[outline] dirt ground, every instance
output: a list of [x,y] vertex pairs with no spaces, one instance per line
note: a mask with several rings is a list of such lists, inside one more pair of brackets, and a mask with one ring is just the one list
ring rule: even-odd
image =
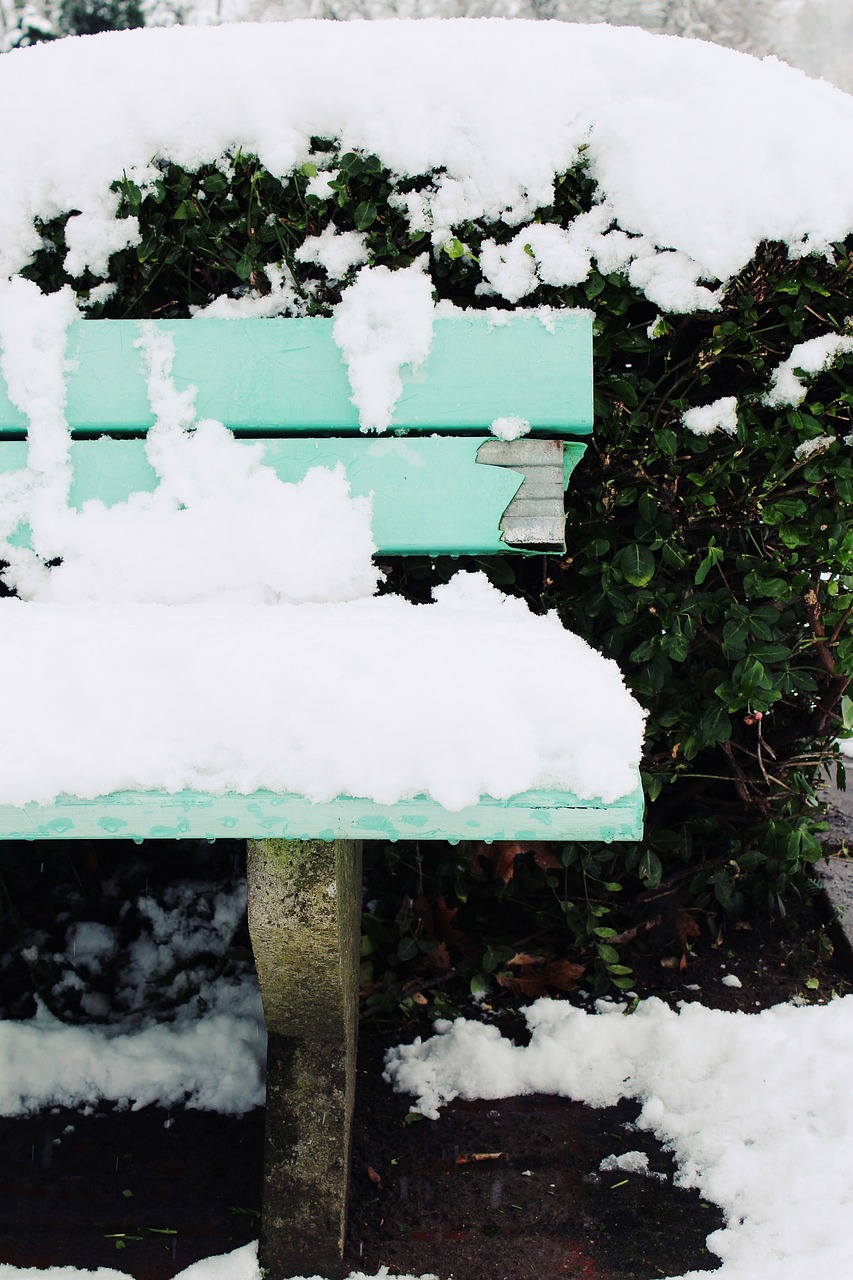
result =
[[[722,1221],[719,1210],[671,1184],[672,1160],[653,1138],[630,1129],[639,1107],[630,1101],[599,1111],[550,1096],[449,1105],[438,1121],[407,1121],[409,1099],[394,1095],[381,1079],[382,1055],[392,1037],[366,1022],[361,1032],[348,1258],[351,1268],[372,1275],[382,1263],[395,1271],[452,1280],[645,1280],[718,1265],[703,1241]],[[134,1113],[102,1110],[88,1116],[57,1109],[33,1118],[0,1121],[0,1262],[29,1266],[112,1266],[141,1280],[166,1280],[197,1259],[232,1249],[256,1237],[258,1229],[263,1116],[259,1111],[241,1119],[151,1108]],[[840,945],[832,950],[819,898],[802,906],[799,932],[770,923],[734,929],[717,945],[709,938],[699,939],[684,973],[663,956],[650,954],[635,969],[639,993],[751,1011],[792,998],[810,1000],[853,989],[849,959]],[[640,1148],[666,1180],[597,1172],[603,1156]],[[722,985],[724,973],[736,973],[742,987]]]

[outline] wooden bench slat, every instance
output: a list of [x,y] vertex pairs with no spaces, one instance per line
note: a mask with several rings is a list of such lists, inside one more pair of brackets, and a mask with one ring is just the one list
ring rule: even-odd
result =
[[300,796],[263,792],[222,795],[193,792],[122,792],[87,800],[64,796],[47,805],[0,806],[0,840],[64,839],[279,838],[458,840],[639,840],[642,836],[643,796],[638,774],[634,792],[610,804],[580,799],[567,792],[532,791],[502,801],[484,796],[477,805],[456,812],[447,810],[428,798],[420,797],[387,805],[345,796],[317,805]]
[[[584,312],[555,312],[547,330],[535,314],[515,313],[496,326],[484,314],[436,319],[432,352],[417,375],[403,369],[404,390],[395,413],[394,430],[487,434],[495,418],[517,416],[527,419],[538,434],[587,436],[592,431],[592,377],[591,316]],[[317,317],[298,319],[198,320],[146,322],[171,335],[175,345],[173,376],[177,388],[198,387],[195,404],[199,418],[215,418],[239,433],[284,435],[359,433],[359,424],[344,361],[333,337],[333,320]],[[79,321],[70,326],[68,356],[74,367],[68,377],[67,419],[75,432],[143,435],[153,422],[137,342],[141,329],[138,321]],[[0,377],[0,434],[21,433],[27,425]]]
[[[354,496],[372,496],[374,539],[381,554],[491,554],[531,543],[558,551],[564,550],[563,489],[571,470],[585,452],[585,443],[554,441],[553,460],[549,466],[525,463],[524,456],[500,441],[482,437],[391,437],[358,436],[343,438],[292,438],[263,441],[264,463],[272,467],[282,481],[300,481],[311,467],[343,464]],[[146,456],[144,439],[73,440],[71,447],[73,479],[69,502],[78,509],[88,500],[98,499],[110,506],[126,500],[133,492],[153,492],[158,479]],[[6,441],[0,449],[0,473],[26,467],[27,441]],[[519,458],[518,466],[529,466],[528,479],[510,464]],[[26,529],[15,540],[19,546],[29,544]],[[549,515],[550,523],[535,527],[531,521]],[[546,451],[550,442],[538,440],[529,443]],[[510,463],[498,462],[508,453]]]

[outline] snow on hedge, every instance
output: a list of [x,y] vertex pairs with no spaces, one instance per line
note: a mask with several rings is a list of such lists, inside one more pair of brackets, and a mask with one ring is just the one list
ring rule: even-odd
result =
[[115,221],[116,197],[108,185],[125,173],[144,184],[158,155],[192,168],[240,145],[281,176],[311,158],[310,137],[340,138],[344,147],[372,151],[400,176],[437,171],[433,190],[401,197],[412,223],[426,228],[440,245],[454,224],[485,215],[518,225],[551,196],[553,180],[585,151],[606,202],[566,232],[542,228],[531,259],[520,242],[494,253],[489,273],[497,291],[520,298],[537,273],[552,281],[584,278],[591,255],[628,268],[634,282],[667,307],[696,308],[712,296],[700,283],[727,279],[748,261],[760,239],[782,240],[801,252],[841,238],[853,227],[853,174],[843,160],[853,147],[853,98],[771,59],[763,62],[717,46],[610,27],[494,20],[355,23],[317,22],[142,30],[46,44],[5,56],[0,67],[0,114],[21,125],[4,129],[4,179],[0,196],[0,275],[18,272],[40,241],[31,219],[78,210],[68,224],[68,269],[106,272],[109,253],[137,238],[134,220]]

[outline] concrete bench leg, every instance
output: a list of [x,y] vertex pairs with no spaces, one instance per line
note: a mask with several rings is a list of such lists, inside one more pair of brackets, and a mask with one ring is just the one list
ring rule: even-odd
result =
[[249,926],[260,983],[269,1039],[265,1158],[260,1262],[273,1280],[291,1276],[340,1275],[345,1232],[355,1074],[361,883],[361,843],[349,841],[248,840],[248,894]]

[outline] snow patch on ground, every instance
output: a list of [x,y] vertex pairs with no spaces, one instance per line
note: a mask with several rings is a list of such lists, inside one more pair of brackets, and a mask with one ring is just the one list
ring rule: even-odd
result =
[[[263,1280],[263,1273],[258,1264],[257,1243],[251,1243],[225,1255],[214,1256],[195,1263],[178,1273],[173,1280]],[[133,1280],[128,1274],[111,1269],[82,1270],[72,1267],[54,1267],[41,1270],[33,1268],[22,1268],[0,1263],[0,1280],[65,1280]],[[425,1275],[418,1278],[389,1271],[388,1267],[383,1266],[371,1277],[362,1272],[352,1272],[346,1280],[438,1280],[433,1274]],[[319,1275],[308,1277],[293,1277],[289,1280],[324,1280]]]
[[848,1267],[853,1210],[853,1098],[847,1084],[853,1064],[853,996],[821,1006],[778,1006],[753,1015],[712,1010],[688,1003],[678,1013],[654,997],[641,1003],[630,1017],[622,1005],[601,1001],[594,1015],[555,1000],[540,999],[524,1013],[533,1035],[527,1048],[502,1038],[497,1027],[462,1021],[437,1023],[433,1038],[398,1047],[387,1056],[386,1076],[397,1090],[417,1097],[413,1109],[436,1119],[443,1104],[455,1098],[497,1098],[532,1093],[554,1093],[597,1106],[612,1105],[625,1096],[644,1102],[637,1127],[653,1132],[673,1154],[678,1165],[677,1182],[723,1207],[728,1225],[708,1238],[708,1246],[724,1260],[719,1271],[690,1272],[690,1280],[787,1280],[806,1275],[843,1275]]

